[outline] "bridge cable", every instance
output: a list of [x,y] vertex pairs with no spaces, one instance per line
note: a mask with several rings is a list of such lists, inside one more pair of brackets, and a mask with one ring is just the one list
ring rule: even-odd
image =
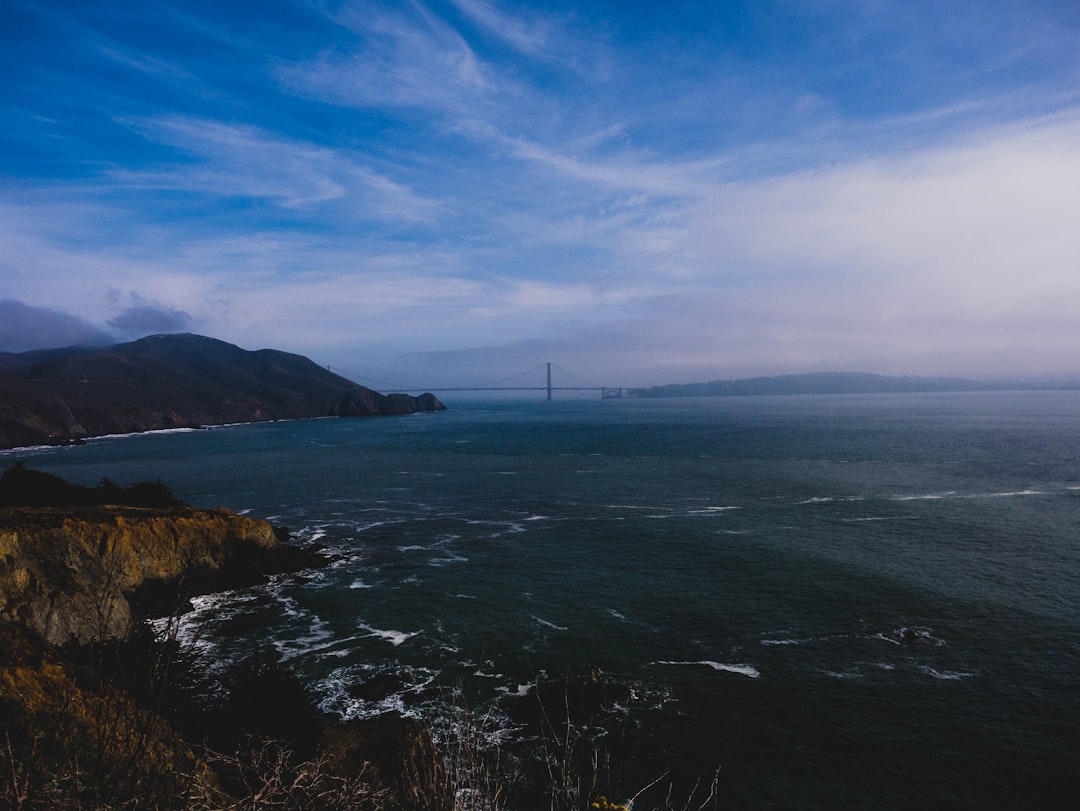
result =
[[[327,366],[328,370],[334,370],[357,380],[375,384],[399,391],[413,391],[425,388],[421,386],[406,386],[367,377],[363,375],[336,367]],[[469,385],[453,387],[460,389],[477,389],[495,385],[519,378],[545,368],[546,364],[541,364],[533,368],[501,379]],[[440,387],[428,387],[436,390]]]
[[561,368],[552,363],[552,368],[557,370],[566,375],[580,382],[585,383],[599,389],[603,388],[605,387],[580,377]]

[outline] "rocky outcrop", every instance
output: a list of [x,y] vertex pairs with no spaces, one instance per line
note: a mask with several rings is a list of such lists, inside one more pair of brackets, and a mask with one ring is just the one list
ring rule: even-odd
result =
[[199,335],[179,334],[153,336],[103,349],[69,348],[0,355],[0,448],[69,442],[95,436],[232,423],[334,416],[379,416],[445,409],[434,395],[381,394],[335,374],[302,356],[270,349],[248,351],[221,341]]
[[327,561],[323,556],[284,544],[270,524],[222,509],[204,510],[184,506],[158,509],[116,506],[85,508],[0,508],[0,619],[22,623],[53,644],[123,638],[129,633],[135,615],[169,613],[185,597],[254,582],[269,572],[298,570]]

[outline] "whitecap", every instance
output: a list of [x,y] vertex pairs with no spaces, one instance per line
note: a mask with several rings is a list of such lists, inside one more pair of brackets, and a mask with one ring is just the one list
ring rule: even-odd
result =
[[760,640],[760,644],[766,646],[792,646],[808,644],[814,641],[812,638],[785,638],[783,639],[764,639]]
[[746,676],[750,678],[759,678],[760,673],[754,666],[747,664],[735,664],[723,663],[707,660],[701,660],[699,661],[658,661],[653,664],[681,666],[692,665],[704,665],[718,671],[730,672]]
[[901,501],[939,500],[947,499],[956,496],[956,491],[943,491],[945,492],[915,495],[909,495],[905,496],[897,495],[892,496],[890,500]]
[[350,589],[366,589],[373,588],[373,586],[364,582],[364,581],[358,578],[353,580],[353,582],[349,586]]
[[441,567],[449,564],[467,562],[469,558],[452,552],[446,552],[444,556],[433,558],[428,561],[428,565],[434,567]]
[[917,665],[916,670],[939,680],[959,680],[965,678],[974,676],[975,674],[971,672],[949,671],[939,671],[927,665]]
[[859,671],[855,670],[839,671],[823,670],[821,672],[830,677],[842,680],[852,681],[862,679],[863,675]]
[[896,520],[917,520],[915,516],[870,516],[866,517],[846,518],[840,519],[844,522],[852,523],[867,522],[893,521]]
[[931,644],[936,647],[940,647],[946,644],[944,639],[934,636],[933,629],[923,626],[910,627],[902,626],[893,629],[887,633],[877,633],[870,636],[870,638],[882,640],[898,646],[909,644]]
[[395,647],[399,646],[407,640],[418,635],[421,631],[409,632],[405,632],[396,630],[382,629],[378,629],[366,624],[360,623],[357,627],[368,632],[366,636],[381,639],[389,642]]
[[532,619],[538,624],[542,626],[555,630],[566,631],[570,629],[567,627],[558,625],[535,615],[531,615]]
[[508,695],[512,695],[520,697],[527,696],[532,689],[536,686],[536,682],[529,682],[531,683],[518,684],[513,688],[505,686],[498,686],[494,689],[498,692]]

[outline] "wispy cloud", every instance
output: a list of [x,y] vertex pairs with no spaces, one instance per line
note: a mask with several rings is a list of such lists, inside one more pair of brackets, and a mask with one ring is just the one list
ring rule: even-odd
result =
[[287,0],[253,26],[236,26],[250,11],[230,1],[132,9],[131,19],[49,1],[17,14],[0,44],[0,69],[29,79],[0,87],[0,144],[6,167],[0,199],[0,295],[104,324],[122,318],[201,329],[247,345],[278,345],[341,364],[347,358],[431,364],[433,346],[449,351],[430,370],[467,362],[536,362],[571,353],[586,375],[604,369],[634,383],[833,367],[921,373],[1071,368],[1080,346],[1069,305],[1080,294],[1074,214],[1080,207],[1080,60],[1073,46],[1077,20],[1053,4],[992,0],[977,11],[931,2],[777,2],[767,15],[754,3],[569,6],[477,0],[325,3]]
[[184,154],[187,159],[178,160],[162,169],[112,170],[108,173],[113,182],[131,187],[178,190],[213,195],[263,198],[289,208],[306,208],[330,201],[349,199],[358,218],[419,220],[430,217],[435,204],[357,161],[347,150],[338,150],[270,135],[253,127],[175,116],[163,116],[126,122],[150,140],[167,145]]
[[536,21],[530,22],[504,13],[491,3],[481,0],[451,0],[454,6],[484,30],[523,53],[532,56],[546,56],[549,38],[546,26]]

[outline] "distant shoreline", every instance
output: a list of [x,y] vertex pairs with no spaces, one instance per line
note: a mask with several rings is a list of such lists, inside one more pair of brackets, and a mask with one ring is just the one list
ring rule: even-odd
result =
[[824,394],[828,395],[865,394],[946,393],[1009,391],[1071,391],[1080,389],[1080,383],[1071,381],[1022,382],[1016,381],[977,381],[960,378],[907,376],[888,376],[868,373],[844,372],[817,372],[811,373],[665,385],[628,389],[629,396],[638,398],[751,396]]

